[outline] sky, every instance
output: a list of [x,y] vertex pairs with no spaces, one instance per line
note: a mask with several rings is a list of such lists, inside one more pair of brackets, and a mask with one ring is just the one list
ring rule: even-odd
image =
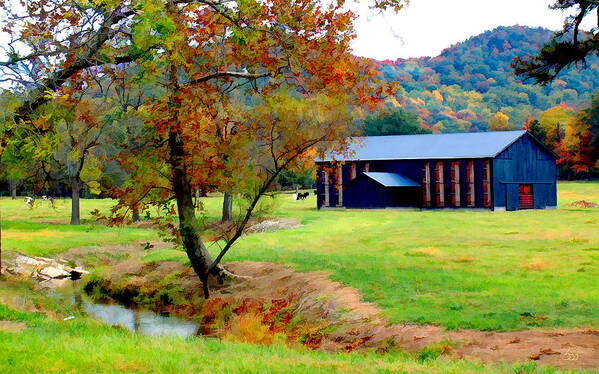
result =
[[[377,11],[370,10],[366,0],[358,0],[360,3],[349,6],[358,16],[356,23],[357,36],[352,45],[354,54],[379,59],[391,59],[427,56],[436,56],[444,49],[458,42],[464,41],[470,37],[499,26],[523,25],[557,30],[562,28],[564,19],[567,14],[557,10],[551,10],[547,7],[555,1],[545,0],[413,0],[397,14],[389,11],[382,15]],[[583,24],[583,29],[590,29],[596,21],[595,15],[588,15]]]

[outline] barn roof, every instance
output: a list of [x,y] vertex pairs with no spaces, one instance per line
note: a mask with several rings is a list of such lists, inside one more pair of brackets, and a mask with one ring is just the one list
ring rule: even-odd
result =
[[[420,135],[403,135],[381,136],[357,137],[352,139],[349,156],[340,154],[327,153],[324,159],[316,159],[317,162],[338,160],[354,161],[361,160],[438,159],[479,158],[492,158],[496,156],[525,134],[526,130],[504,131],[467,133],[428,134]],[[530,137],[553,155],[553,153],[532,136]]]
[[418,187],[421,185],[409,178],[397,173],[385,172],[365,172],[362,174],[366,176],[386,187]]

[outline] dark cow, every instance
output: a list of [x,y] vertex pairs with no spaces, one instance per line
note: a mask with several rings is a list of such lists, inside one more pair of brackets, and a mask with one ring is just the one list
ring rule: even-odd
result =
[[309,192],[304,192],[306,193],[298,193],[297,196],[296,200],[304,200],[309,196]]

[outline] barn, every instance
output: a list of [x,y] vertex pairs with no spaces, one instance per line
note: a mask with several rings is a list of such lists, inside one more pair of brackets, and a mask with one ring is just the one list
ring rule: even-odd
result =
[[398,207],[433,208],[475,208],[497,210],[496,211],[557,208],[556,166],[557,156],[526,130],[517,131],[360,137],[351,139],[349,151],[344,154],[327,153],[323,158],[316,159],[317,173],[317,208],[393,208]]

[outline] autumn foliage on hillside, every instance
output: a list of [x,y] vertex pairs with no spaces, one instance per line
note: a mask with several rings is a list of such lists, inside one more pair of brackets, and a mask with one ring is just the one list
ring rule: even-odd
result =
[[591,68],[583,71],[572,69],[562,71],[559,77],[549,85],[544,87],[525,82],[514,76],[511,65],[515,57],[536,53],[553,35],[552,30],[516,26],[496,28],[445,49],[439,56],[381,61],[375,61],[380,72],[386,81],[398,81],[402,87],[388,105],[400,105],[405,109],[418,115],[423,120],[423,126],[437,132],[487,131],[489,120],[501,113],[509,118],[506,128],[519,129],[530,116],[537,118],[545,110],[563,104],[573,107],[582,107],[588,103],[594,91],[599,89],[599,77],[596,58],[589,58],[588,63]]

